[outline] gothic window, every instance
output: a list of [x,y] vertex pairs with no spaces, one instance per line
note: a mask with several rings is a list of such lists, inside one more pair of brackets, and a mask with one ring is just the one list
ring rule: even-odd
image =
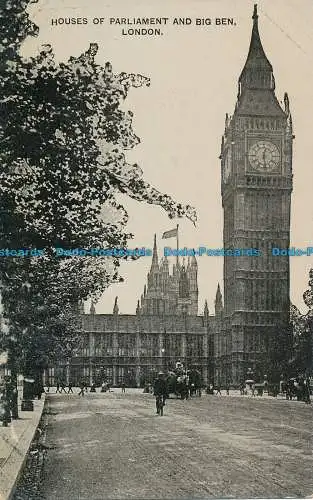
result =
[[151,341],[151,346],[152,356],[157,357],[159,356],[159,339],[157,335],[153,335]]
[[77,351],[77,355],[83,357],[89,357],[90,355],[89,337],[89,333],[86,333],[81,340],[80,345]]
[[117,376],[117,381],[118,385],[119,385],[124,382],[124,378],[125,368],[123,367],[118,367]]
[[265,299],[266,299],[265,304],[265,310],[269,310],[270,308],[270,283],[271,283],[268,279],[266,282],[266,289],[267,291]]
[[189,282],[185,268],[183,265],[181,272],[179,284],[179,297],[182,298],[188,298],[189,296]]
[[249,280],[246,281],[245,292],[245,309],[250,310],[252,309],[252,282]]
[[110,383],[114,382],[113,381],[113,367],[104,367],[102,371],[104,378]]
[[126,356],[127,354],[127,338],[126,340],[127,335],[125,334],[119,334],[118,337],[118,356]]
[[140,340],[140,351],[139,351],[141,356],[150,356],[151,354],[151,340],[149,335],[147,334],[142,334]]
[[204,356],[203,347],[203,337],[199,335],[198,337],[197,335],[197,356],[199,359]]
[[104,333],[106,334],[102,335],[102,352],[104,356],[112,356],[113,354],[113,334],[111,333]]
[[181,353],[181,337],[177,335],[175,337],[175,355],[178,357],[180,357]]
[[266,286],[266,282],[267,281],[263,280],[261,282],[261,310],[265,310],[266,308],[266,304],[265,306],[267,291]]
[[153,299],[153,313],[154,315],[158,315],[159,311],[158,310],[158,299]]
[[136,356],[136,334],[128,334],[128,356],[130,356],[132,357]]
[[94,344],[95,356],[102,356],[102,342],[101,335],[97,334],[94,334],[95,340],[94,339]]

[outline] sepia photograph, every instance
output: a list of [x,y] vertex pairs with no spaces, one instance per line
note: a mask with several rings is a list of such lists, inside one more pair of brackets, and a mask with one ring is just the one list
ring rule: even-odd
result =
[[310,122],[313,116],[313,2],[307,0],[144,0],[1,0],[0,168],[0,500],[246,499],[313,498],[313,173]]

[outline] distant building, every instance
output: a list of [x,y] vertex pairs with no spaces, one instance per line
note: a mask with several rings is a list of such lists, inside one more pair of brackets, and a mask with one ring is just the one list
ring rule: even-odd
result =
[[172,273],[170,275],[168,258],[165,257],[159,262],[155,235],[151,269],[147,277],[147,284],[144,288],[140,303],[138,305],[138,313],[146,315],[179,315],[184,314],[197,316],[198,312],[198,287],[197,278],[198,268],[196,258],[191,256],[186,267],[184,262],[181,266],[178,259],[173,267]]
[[[137,305],[136,314],[132,315],[120,314],[117,297],[115,301],[112,314],[96,314],[93,302],[89,314],[82,314],[82,324],[85,332],[81,348],[67,365],[62,363],[57,367],[50,369],[50,384],[55,383],[57,379],[78,383],[83,379],[89,383],[93,382],[100,383],[105,379],[114,385],[119,385],[123,382],[133,386],[141,386],[152,380],[158,371],[173,370],[178,360],[187,368],[196,367],[201,373],[204,381],[213,380],[213,333],[215,329],[215,317],[210,315],[206,302],[202,316],[197,315],[198,307],[197,261],[194,257],[185,265],[177,261],[170,276],[167,259],[159,261],[155,236],[152,261],[143,295]],[[222,313],[222,301],[219,286],[216,299],[218,314]]]

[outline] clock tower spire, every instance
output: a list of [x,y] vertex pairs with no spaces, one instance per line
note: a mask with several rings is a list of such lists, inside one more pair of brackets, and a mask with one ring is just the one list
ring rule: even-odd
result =
[[270,368],[267,364],[268,359],[275,357],[271,350],[277,347],[277,332],[285,332],[287,345],[289,326],[289,256],[273,256],[272,248],[288,248],[290,237],[290,208],[292,185],[292,143],[293,137],[289,98],[285,97],[285,110],[280,105],[275,94],[275,83],[272,66],[264,51],[259,32],[257,8],[255,4],[252,18],[253,22],[250,45],[246,61],[239,78],[237,101],[233,116],[226,115],[225,127],[221,151],[221,188],[224,217],[224,248],[245,250],[241,256],[224,256],[224,315],[226,335],[225,352],[221,353],[222,373],[236,384],[245,378],[247,369],[252,368],[256,376],[270,375]]
[[257,5],[254,5],[254,10],[252,18],[253,20],[253,24],[250,45],[246,62],[239,79],[239,83],[242,89],[248,88],[268,89],[275,90],[275,83],[272,66],[265,54],[261,41],[258,25]]

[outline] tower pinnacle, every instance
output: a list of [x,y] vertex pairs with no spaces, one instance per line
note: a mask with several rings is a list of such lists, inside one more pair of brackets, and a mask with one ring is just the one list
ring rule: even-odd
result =
[[118,314],[119,312],[118,301],[118,297],[115,297],[115,300],[113,310],[113,314]]
[[93,300],[91,301],[90,310],[90,314],[94,314],[96,313],[95,304]]
[[215,301],[215,314],[216,316],[220,316],[223,311],[223,305],[222,296],[219,283],[218,284]]
[[255,21],[253,22],[257,22],[258,18],[257,9],[257,4],[254,4],[254,9],[252,19]]
[[156,234],[154,234],[154,242],[153,251],[152,260],[151,269],[154,268],[158,268],[158,258],[157,247],[156,238]]

